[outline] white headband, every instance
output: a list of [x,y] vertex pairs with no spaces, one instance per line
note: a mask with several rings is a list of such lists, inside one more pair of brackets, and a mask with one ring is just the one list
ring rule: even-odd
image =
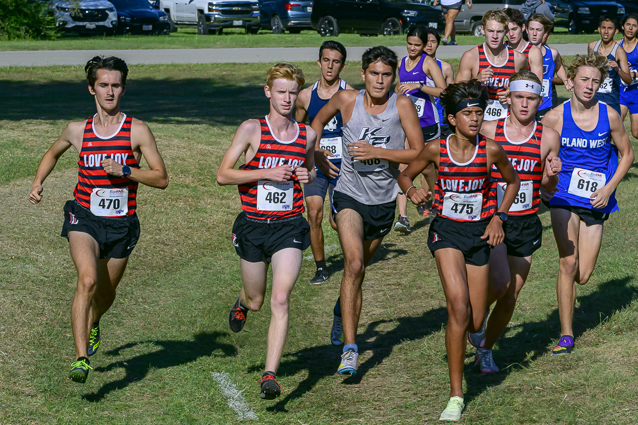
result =
[[532,81],[528,80],[518,80],[510,82],[509,89],[510,87],[510,92],[515,91],[519,91],[533,93],[540,96],[542,87],[538,84]]

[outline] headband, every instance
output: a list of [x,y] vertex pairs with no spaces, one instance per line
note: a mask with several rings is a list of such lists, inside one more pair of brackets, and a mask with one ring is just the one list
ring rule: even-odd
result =
[[540,84],[534,82],[529,80],[518,80],[510,82],[509,89],[510,87],[510,92],[515,91],[527,92],[535,94],[540,96],[542,88]]
[[456,105],[453,116],[454,115],[464,109],[477,106],[484,110],[485,108],[485,103],[483,100],[479,99],[464,99]]

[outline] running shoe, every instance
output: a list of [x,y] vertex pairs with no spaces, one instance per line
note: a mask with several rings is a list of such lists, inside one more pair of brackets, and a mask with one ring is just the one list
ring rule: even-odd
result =
[[271,400],[277,397],[281,394],[281,386],[277,381],[274,375],[268,374],[264,374],[258,382],[260,385],[261,390],[260,397],[263,399]]
[[351,349],[349,349],[341,355],[341,362],[338,369],[338,373],[341,375],[347,374],[351,375],[355,375],[357,370],[358,357],[358,353]]
[[446,45],[448,44],[448,37],[445,37],[441,38],[441,44]]
[[88,375],[89,371],[93,369],[89,364],[89,360],[83,357],[72,363],[72,369],[69,374],[68,378],[76,382],[81,383],[85,383]]
[[332,345],[337,346],[343,345],[344,341],[343,331],[342,320],[340,316],[334,315],[332,328],[331,333],[331,341]]
[[87,350],[88,356],[94,355],[97,351],[100,345],[100,335],[99,322],[96,322],[91,329],[90,334],[88,348]]
[[425,204],[420,204],[416,206],[417,213],[421,216],[424,217],[426,217],[431,214],[430,213],[431,211],[427,203],[423,203]]
[[468,340],[473,347],[478,348],[483,347],[485,343],[485,332],[487,320],[489,315],[489,310],[485,315],[484,321],[481,328],[478,332],[474,333],[468,333]]
[[394,226],[394,230],[397,231],[407,233],[411,233],[412,231],[410,224],[407,218],[408,217],[400,216]]
[[329,277],[329,276],[328,272],[321,267],[318,267],[315,275],[310,281],[311,284],[319,285],[325,282]]
[[448,44],[450,46],[457,45],[457,42],[455,40],[451,40]]
[[229,324],[232,331],[236,333],[242,330],[246,321],[246,317],[248,310],[240,306],[240,301],[239,296],[237,300],[230,310],[229,315]]
[[461,419],[461,414],[464,408],[464,400],[460,397],[456,396],[450,398],[446,408],[442,413],[439,420],[445,422],[457,422]]
[[476,364],[480,366],[480,372],[483,374],[490,374],[497,373],[500,371],[494,362],[491,349],[477,348],[476,355]]
[[574,338],[571,336],[565,336],[565,335],[560,338],[558,345],[554,347],[552,351],[552,355],[562,355],[571,354],[574,348]]

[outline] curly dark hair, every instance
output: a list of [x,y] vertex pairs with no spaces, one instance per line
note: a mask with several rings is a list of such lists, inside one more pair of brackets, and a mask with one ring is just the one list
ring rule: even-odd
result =
[[95,83],[97,79],[97,70],[103,69],[111,71],[115,70],[120,71],[122,79],[122,85],[126,87],[126,80],[128,73],[128,68],[124,60],[113,56],[108,57],[100,56],[95,56],[87,62],[85,69],[86,77],[90,86],[94,88]]

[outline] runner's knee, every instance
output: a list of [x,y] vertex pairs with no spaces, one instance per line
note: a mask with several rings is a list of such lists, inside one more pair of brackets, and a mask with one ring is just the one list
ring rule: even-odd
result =
[[290,298],[288,293],[282,292],[272,293],[271,300],[271,311],[274,313],[287,313],[289,306],[289,300]]
[[363,274],[365,269],[364,265],[363,260],[359,258],[351,259],[345,261],[344,266],[344,273],[351,277],[358,277]]
[[78,290],[83,292],[87,292],[91,293],[96,291],[97,285],[97,281],[96,277],[92,276],[80,276],[78,279]]
[[462,326],[464,328],[468,328],[471,318],[472,318],[470,304],[465,300],[452,300],[448,302],[448,312],[450,321]]
[[560,272],[569,276],[576,276],[578,269],[578,256],[567,256],[569,257],[564,257],[560,259]]
[[264,301],[264,297],[262,295],[258,296],[250,297],[247,293],[245,296],[246,300],[245,305],[242,301],[242,305],[252,311],[258,311],[260,310],[262,306]]

